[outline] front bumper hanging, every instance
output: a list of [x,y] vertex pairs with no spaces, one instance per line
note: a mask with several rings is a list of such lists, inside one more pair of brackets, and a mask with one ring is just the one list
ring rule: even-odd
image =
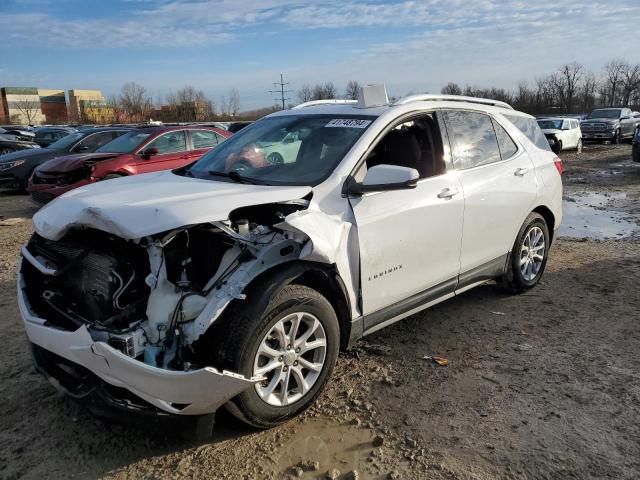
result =
[[[141,399],[167,413],[183,415],[198,415],[212,413],[229,400],[247,388],[261,380],[259,377],[247,378],[242,375],[209,367],[185,372],[168,370],[151,366],[128,356],[103,342],[93,340],[87,328],[83,326],[72,332],[50,327],[45,319],[40,318],[32,310],[25,297],[23,277],[19,274],[17,293],[19,307],[26,332],[30,342],[45,350],[82,367],[112,386],[126,389]],[[69,393],[58,380],[54,384]]]

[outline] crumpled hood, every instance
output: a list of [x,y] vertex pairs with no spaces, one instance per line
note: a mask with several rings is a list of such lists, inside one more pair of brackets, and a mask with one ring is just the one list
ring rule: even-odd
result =
[[188,225],[226,220],[230,212],[240,207],[300,199],[310,193],[313,188],[305,186],[271,186],[251,185],[189,178],[176,175],[169,171],[164,171],[104,181],[74,189],[48,204],[35,214],[33,221],[36,232],[47,239],[58,240],[73,226],[82,226],[94,228],[115,234],[125,239],[136,239]]
[[84,154],[78,154],[68,155],[52,159],[38,167],[37,171],[45,173],[57,173],[70,172],[81,168],[86,161],[90,161],[94,162],[101,161],[121,156],[127,154],[117,153],[86,153]]

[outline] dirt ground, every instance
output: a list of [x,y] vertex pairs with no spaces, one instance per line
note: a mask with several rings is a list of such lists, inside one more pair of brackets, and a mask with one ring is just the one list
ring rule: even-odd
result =
[[[32,232],[29,218],[36,210],[25,196],[0,193],[0,288],[0,474],[1,478],[201,478],[260,479],[264,478],[531,479],[640,478],[640,236],[637,229],[640,210],[640,165],[630,163],[630,146],[587,146],[582,154],[565,153],[566,204],[571,211],[559,240],[554,244],[543,283],[526,295],[506,295],[491,285],[482,286],[374,334],[340,356],[333,378],[315,406],[300,418],[266,432],[244,427],[224,413],[219,413],[213,440],[197,444],[163,434],[97,420],[76,403],[61,396],[31,368],[15,299],[15,277],[19,248]],[[449,358],[447,367],[422,358],[430,354]]]

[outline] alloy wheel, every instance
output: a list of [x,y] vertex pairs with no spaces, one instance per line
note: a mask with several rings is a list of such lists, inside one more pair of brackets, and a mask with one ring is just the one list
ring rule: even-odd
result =
[[256,391],[261,399],[269,405],[280,407],[293,404],[305,396],[317,381],[324,367],[327,351],[327,338],[325,330],[318,318],[307,312],[296,312],[287,315],[276,322],[262,340],[254,359],[253,376],[265,377],[263,381],[255,384]]
[[541,228],[537,226],[533,226],[525,235],[521,246],[520,261],[520,268],[522,276],[525,280],[529,282],[533,281],[540,272],[544,260],[545,252],[545,239],[544,234]]

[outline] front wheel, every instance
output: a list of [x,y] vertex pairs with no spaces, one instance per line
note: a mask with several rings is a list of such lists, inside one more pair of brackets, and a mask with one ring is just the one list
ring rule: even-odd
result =
[[511,292],[519,293],[532,288],[540,281],[547,263],[549,247],[549,235],[547,223],[541,215],[532,212],[524,222],[518,234],[510,255],[507,270],[499,282],[502,287]]
[[263,377],[262,381],[249,388],[230,401],[226,406],[231,413],[246,423],[259,428],[268,428],[284,422],[299,414],[312,405],[324,387],[334,367],[338,354],[340,337],[337,317],[330,303],[317,291],[301,285],[287,285],[279,290],[265,308],[261,308],[259,299],[248,299],[236,305],[225,320],[225,327],[217,332],[218,342],[215,355],[215,365],[251,377]]
[[617,145],[621,143],[621,134],[620,130],[616,130],[613,138],[612,143]]

